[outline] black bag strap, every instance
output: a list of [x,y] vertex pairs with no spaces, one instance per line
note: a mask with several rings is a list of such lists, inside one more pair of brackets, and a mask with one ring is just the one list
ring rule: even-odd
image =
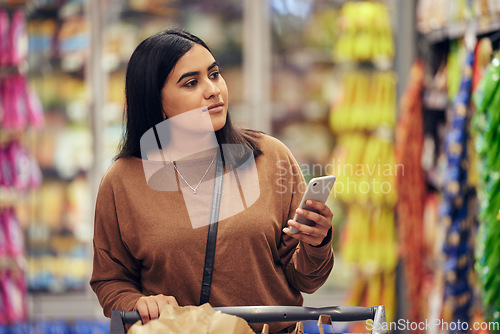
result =
[[222,191],[222,186],[224,173],[224,169],[222,159],[220,155],[220,149],[217,154],[215,170],[214,186],[212,198],[212,203],[208,230],[206,250],[201,291],[200,301],[199,305],[201,305],[208,302],[210,294],[211,285],[215,254],[219,214]]

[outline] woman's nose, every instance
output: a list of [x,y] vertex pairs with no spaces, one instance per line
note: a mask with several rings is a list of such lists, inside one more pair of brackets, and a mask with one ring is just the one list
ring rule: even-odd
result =
[[221,91],[217,84],[209,80],[208,80],[206,86],[205,93],[205,97],[206,99],[210,99],[213,96],[217,96],[219,95]]

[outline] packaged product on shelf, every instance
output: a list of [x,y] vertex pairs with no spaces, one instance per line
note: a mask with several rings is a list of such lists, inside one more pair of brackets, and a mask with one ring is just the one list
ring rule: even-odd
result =
[[342,81],[342,91],[341,98],[332,105],[330,116],[330,127],[335,132],[350,130],[374,130],[383,126],[391,128],[395,123],[396,84],[397,80],[396,75],[390,71],[379,72],[355,71],[344,75]]
[[26,19],[23,10],[16,10],[12,16],[9,36],[10,52],[10,65],[17,67],[21,65],[26,59],[27,54],[28,50],[28,42],[26,24]]
[[498,139],[500,135],[500,58],[496,55],[483,76],[473,96],[476,112],[473,117],[472,122],[475,138],[475,146],[479,156],[480,176],[478,194],[480,201],[479,228],[477,238],[477,249],[475,255],[476,261],[475,265],[483,298],[484,316],[487,320],[496,322],[500,321],[500,283],[496,268],[500,265],[500,256],[498,244],[498,239],[500,235],[500,177],[498,172],[500,168],[500,145]]
[[6,67],[8,66],[19,67],[26,59],[28,48],[28,43],[26,29],[26,19],[23,10],[15,10],[10,19],[7,11],[0,9],[0,67]]
[[81,69],[84,65],[89,51],[90,37],[89,29],[87,26],[87,22],[82,16],[73,16],[64,20],[58,34],[58,55],[62,60],[61,64],[64,69],[70,71],[75,71]]
[[23,322],[27,320],[26,288],[24,277],[24,273],[18,269],[10,270],[12,269],[8,269],[0,272],[0,286],[3,296],[3,303],[5,306],[5,313],[8,323],[14,324],[19,322]]
[[[8,252],[7,241],[8,243],[8,235],[7,230],[6,221],[3,216],[3,209],[0,208],[0,261],[1,261],[6,258],[7,258]],[[0,268],[1,270],[1,265]]]
[[0,67],[7,67],[9,64],[9,55],[10,51],[9,48],[9,30],[10,20],[7,11],[0,9]]
[[21,87],[22,92],[21,94],[24,98],[26,102],[27,116],[27,123],[32,127],[36,129],[40,129],[44,123],[44,119],[43,108],[38,95],[35,90],[30,87],[25,77],[23,77],[22,80],[23,81]]
[[4,145],[6,147],[0,147],[0,187],[7,188],[11,188],[17,191],[25,191],[29,189],[33,189],[39,186],[41,182],[41,172],[37,162],[26,148],[22,147],[18,141],[12,141]]
[[384,3],[372,1],[366,1],[352,2],[345,2],[341,10],[338,30],[339,34],[334,51],[333,58],[342,61],[379,61],[386,62],[394,57],[394,45],[390,22],[389,12],[387,7]]
[[23,130],[30,126],[38,129],[43,123],[43,112],[36,93],[27,86],[27,82],[25,77],[21,75],[10,75],[3,79],[1,83],[0,98],[3,102],[3,117],[0,118],[0,125],[8,129]]
[[23,149],[18,141],[11,141],[8,145],[6,149],[6,153],[13,173],[13,186],[16,190],[23,191],[27,189],[29,184],[30,165],[29,158],[26,151]]
[[15,84],[13,83],[12,76],[8,76],[3,79],[2,92],[3,111],[4,113],[2,122],[2,126],[7,129],[21,129],[24,125],[23,120],[18,110],[18,106],[15,102],[16,97],[16,93]]
[[395,164],[393,148],[392,142],[384,138],[378,138],[375,136],[367,136],[361,133],[344,134],[339,137],[337,146],[333,154],[332,162],[337,180],[335,187],[335,193],[339,199],[347,203],[371,203],[377,205],[393,205],[397,199],[397,194],[395,188],[395,178],[399,173],[403,173],[402,167]]
[[391,209],[376,209],[373,215],[367,210],[363,209],[363,206],[357,205],[352,205],[349,209],[348,217],[349,221],[344,232],[344,246],[342,249],[343,258],[350,262],[360,264],[360,268],[365,268],[367,274],[374,272],[394,270],[397,262],[396,241],[394,222],[394,217]]
[[[448,164],[443,189],[443,199],[440,219],[447,224],[446,235],[442,249],[444,257],[444,291],[443,314],[445,314],[445,321],[454,323],[471,321],[473,301],[475,296],[473,263],[474,245],[472,244],[477,226],[476,197],[476,190],[470,182],[470,155],[475,153],[470,151],[470,134],[469,130],[470,112],[469,106],[471,97],[473,54],[470,50],[462,67],[462,74],[460,87],[453,104],[449,121],[449,129],[446,135],[444,146]],[[462,327],[457,332],[467,332]]]
[[28,184],[31,189],[34,189],[40,187],[42,180],[42,173],[39,165],[36,159],[31,155],[29,155],[29,179]]
[[8,188],[12,187],[14,183],[14,179],[12,167],[10,163],[9,158],[5,149],[0,146],[0,177],[1,175],[0,182],[1,182],[0,187],[3,187]]
[[28,60],[30,67],[37,68],[52,58],[54,58],[55,42],[55,38],[58,22],[52,18],[46,18],[44,19],[30,19],[28,23]]
[[2,79],[0,79],[0,126],[3,126],[4,120],[4,114],[5,116],[4,107],[4,97],[3,99],[4,93],[4,84]]
[[472,88],[473,92],[475,92],[492,59],[491,58],[494,53],[492,41],[490,38],[486,37],[487,38],[481,38],[478,42],[475,49],[474,54],[473,74],[472,81]]
[[0,215],[3,216],[3,224],[5,227],[6,236],[7,240],[7,254],[11,257],[15,258],[24,253],[24,242],[21,227],[18,221],[13,207],[2,209],[4,210],[0,211]]
[[[7,316],[7,312],[6,308],[7,306],[5,302],[4,289],[1,282],[0,283],[0,333],[7,333],[7,331],[3,326],[7,325],[8,321]],[[0,278],[2,277],[1,268],[0,270]]]
[[58,141],[55,148],[55,155],[54,166],[61,176],[68,179],[77,176],[79,172],[89,170],[93,160],[92,147],[91,148],[92,138],[91,130],[81,127],[83,128],[73,128],[62,131],[59,135]]
[[448,100],[451,104],[455,99],[460,89],[462,74],[462,64],[466,61],[467,51],[463,40],[455,40],[451,42],[450,47],[450,51],[447,58],[447,73]]

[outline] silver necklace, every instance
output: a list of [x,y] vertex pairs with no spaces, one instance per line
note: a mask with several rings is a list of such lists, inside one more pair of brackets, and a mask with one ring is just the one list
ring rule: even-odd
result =
[[214,162],[217,156],[217,153],[216,153],[213,158],[211,162],[205,172],[196,186],[197,187],[192,187],[177,168],[175,164],[171,159],[171,161],[174,167],[178,174],[190,189],[193,190],[193,194],[195,195],[197,194],[197,190],[199,186],[207,174],[210,168]]

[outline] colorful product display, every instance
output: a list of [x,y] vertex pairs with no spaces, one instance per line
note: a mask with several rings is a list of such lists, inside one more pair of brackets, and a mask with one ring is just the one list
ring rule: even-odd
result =
[[77,178],[68,184],[54,181],[46,180],[40,188],[35,197],[33,205],[36,212],[36,224],[32,224],[28,229],[27,234],[30,242],[27,254],[28,269],[27,274],[29,292],[36,292],[63,293],[70,291],[83,291],[88,283],[89,264],[88,233],[84,228],[90,205],[88,185],[83,176]]
[[500,15],[500,6],[497,1],[490,1],[450,0],[419,0],[417,7],[417,27],[420,32],[425,33],[430,33],[437,30],[448,30],[452,37],[461,31],[463,32],[472,19],[477,23],[479,30],[486,28],[499,19]]
[[2,247],[0,255],[7,257],[13,260],[18,259],[24,252],[24,240],[23,233],[20,226],[13,207],[7,207],[0,210],[0,227],[1,231],[0,233],[5,241],[4,247]]
[[19,326],[27,320],[27,287],[24,231],[18,218],[18,210],[26,200],[27,194],[37,188],[41,183],[41,172],[39,167],[25,143],[24,135],[27,130],[40,129],[44,122],[44,117],[41,105],[37,95],[28,84],[24,69],[27,53],[26,19],[23,11],[17,10],[10,12],[0,8],[0,70],[2,74],[0,78],[0,238],[0,332],[5,325],[10,328]]
[[4,148],[0,147],[0,186],[7,191],[11,189],[18,191],[23,191],[36,188],[41,184],[41,172],[35,159],[31,156],[30,152],[17,141],[14,140],[9,142]]
[[477,239],[476,268],[483,298],[485,318],[491,321],[500,322],[500,278],[497,273],[497,269],[500,265],[500,254],[498,244],[500,236],[500,143],[500,59],[497,54],[492,61],[473,96],[476,109],[476,113],[473,118],[473,126],[475,137],[475,147],[480,157],[480,180],[479,187],[480,211],[479,218],[480,226]]
[[43,115],[41,105],[37,95],[27,84],[26,76],[20,72],[20,67],[26,61],[27,51],[27,42],[25,17],[23,11],[15,11],[10,18],[7,11],[0,9],[0,67],[8,74],[0,78],[0,126],[7,130],[23,130],[28,127],[40,128],[43,122]]
[[0,318],[0,325],[16,324],[24,322],[27,320],[27,313],[26,294],[27,292],[25,279],[23,271],[14,269],[15,270],[6,270],[0,271],[0,295],[4,310],[3,315],[4,319]]
[[27,26],[29,35],[28,42],[29,46],[28,61],[32,66],[29,71],[30,83],[40,94],[41,105],[45,111],[46,124],[36,135],[34,142],[34,153],[41,167],[43,182],[32,198],[32,210],[29,224],[26,228],[27,258],[28,268],[26,273],[29,292],[65,293],[71,291],[83,291],[88,284],[87,279],[90,262],[89,250],[92,236],[90,206],[91,197],[87,177],[87,173],[93,163],[92,138],[90,127],[91,92],[85,77],[85,66],[88,60],[90,47],[90,28],[84,14],[82,1],[70,1],[64,0],[55,2],[45,1],[36,10],[31,11]]
[[27,53],[26,19],[23,11],[19,10],[15,11],[11,16],[4,10],[0,10],[0,48],[1,52],[0,59],[0,66],[5,68],[9,66],[18,67],[26,60]]
[[[475,230],[477,226],[477,213],[474,209],[476,200],[475,189],[469,182],[469,167],[470,155],[475,153],[470,151],[468,145],[469,137],[468,126],[470,119],[469,102],[470,104],[472,77],[473,53],[469,52],[463,67],[460,89],[452,107],[451,118],[449,122],[449,128],[444,142],[447,159],[447,170],[445,176],[443,188],[443,198],[440,208],[440,219],[447,229],[445,242],[443,246],[444,262],[444,295],[443,312],[445,321],[457,324],[470,322],[474,296],[474,244]],[[455,333],[468,333],[467,328],[457,325]]]
[[391,130],[395,126],[396,110],[395,102],[396,100],[396,88],[397,77],[395,73],[391,71],[379,71],[375,72],[365,71],[349,71],[343,76],[341,84],[342,90],[341,98],[336,103],[330,114],[330,126],[334,132],[357,131],[365,130],[372,131],[384,126]]
[[0,120],[0,126],[10,130],[22,130],[28,127],[39,128],[43,125],[43,116],[41,104],[36,94],[27,84],[25,76],[17,74],[0,79],[0,92],[2,104],[3,114]]
[[339,20],[338,40],[334,48],[333,58],[342,61],[378,61],[382,59],[391,61],[394,56],[394,41],[390,24],[390,18],[388,8],[384,3],[375,1],[363,1],[353,2],[346,2],[342,7]]
[[347,305],[374,305],[382,303],[386,306],[388,318],[392,319],[396,307],[394,298],[395,290],[395,270],[398,255],[396,239],[394,208],[397,197],[395,180],[397,174],[405,172],[395,164],[394,147],[391,139],[359,132],[357,133],[337,133],[337,145],[332,157],[332,163],[337,180],[334,189],[335,198],[345,204],[346,218],[342,232],[340,254],[346,261],[355,265],[357,273],[356,278],[357,282],[351,286],[351,291]]
[[[438,64],[439,68],[432,84],[425,93],[425,125],[427,130],[424,153],[434,152],[434,158],[427,157],[422,163],[426,169],[429,194],[425,200],[424,221],[424,263],[419,273],[423,283],[421,293],[432,297],[422,307],[422,316],[434,319],[441,319],[448,324],[447,329],[439,329],[444,333],[470,333],[473,326],[481,324],[481,330],[473,329],[473,333],[487,333],[486,324],[490,333],[498,332],[499,310],[497,280],[495,275],[499,260],[497,243],[500,235],[494,228],[498,223],[498,193],[500,187],[495,188],[495,176],[500,169],[500,165],[488,164],[498,160],[498,135],[495,124],[495,114],[500,105],[493,102],[498,83],[499,72],[494,70],[495,59],[487,73],[483,75],[484,64],[489,62],[493,53],[493,43],[497,44],[500,7],[497,1],[441,0],[419,0],[417,7],[417,27],[431,48],[431,57],[437,54],[442,61],[445,50],[444,63]],[[429,240],[440,246],[440,252],[428,247]],[[492,40],[485,38],[475,45],[475,36],[488,35]],[[425,232],[430,225],[435,226],[433,234]],[[446,119],[446,126],[433,124]],[[426,250],[434,253],[434,257],[425,256]],[[437,206],[438,222],[434,218]],[[436,141],[430,150],[431,140]],[[470,101],[474,95],[474,106]],[[497,321],[490,324],[484,321]]]
[[[364,69],[346,67],[341,76],[341,91],[332,104],[329,117],[329,122],[336,144],[331,160],[337,180],[334,189],[335,199],[343,204],[342,210],[346,215],[341,234],[339,256],[354,269],[353,282],[350,286],[348,297],[344,304],[367,306],[385,304],[388,321],[394,320],[396,307],[395,300],[396,274],[395,270],[398,259],[398,253],[394,209],[397,200],[396,181],[397,174],[405,171],[397,167],[394,152],[394,130],[396,115],[396,74],[389,70],[378,70],[379,60],[383,58],[390,63],[394,55],[392,33],[388,25],[388,10],[384,4],[377,2],[345,2],[340,12],[339,24],[340,36],[334,48],[334,58],[342,65],[344,61],[370,63],[370,65],[363,64]],[[352,331],[363,331],[363,328],[353,328]]]
[[399,199],[396,207],[397,217],[399,251],[403,263],[408,313],[408,317],[411,321],[420,322],[424,318],[422,313],[423,305],[426,301],[426,296],[422,293],[423,287],[423,279],[427,270],[426,265],[426,251],[424,247],[424,203],[427,191],[421,161],[423,149],[423,120],[421,94],[423,89],[424,71],[424,63],[418,60],[412,67],[408,84],[400,102],[400,111],[396,133],[396,159],[397,165],[404,166],[404,173],[399,173],[397,177],[397,190]]

